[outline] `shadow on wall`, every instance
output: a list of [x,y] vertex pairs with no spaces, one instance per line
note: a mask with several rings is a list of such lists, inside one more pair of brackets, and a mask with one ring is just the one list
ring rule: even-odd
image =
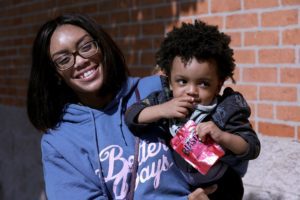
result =
[[41,197],[43,193],[44,184],[43,181],[40,148],[40,142],[41,134],[36,131],[31,125],[28,120],[26,112],[24,108],[19,108],[0,105],[0,117],[1,121],[0,138],[0,159],[1,157],[0,166],[0,200],[15,200],[19,199],[26,200],[42,200]]
[[[168,1],[158,4],[156,2],[155,7],[149,3],[142,3],[139,1],[118,1],[118,5],[115,5],[122,11],[122,15],[118,12],[116,15],[112,14],[108,17],[101,14],[94,16],[98,22],[100,22],[109,33],[113,37],[124,52],[128,65],[130,68],[132,75],[137,76],[144,76],[149,75],[155,64],[155,54],[160,45],[165,33],[169,32],[174,26],[178,26],[185,18],[181,18],[208,12],[208,5],[207,1],[201,0],[199,1],[191,1],[187,2],[181,1]],[[123,12],[122,10],[128,8]],[[104,13],[108,11],[105,9]]]
[[[19,199],[26,200],[45,200],[44,187],[41,158],[40,145],[41,134],[36,131],[31,125],[28,120],[25,108],[20,108],[9,106],[0,105],[0,120],[1,118],[0,133],[0,197],[1,200],[15,200]],[[154,66],[154,55],[165,32],[165,28],[170,28],[178,24],[181,13],[196,13],[201,5],[201,2],[206,3],[202,0],[201,1],[184,3],[184,1],[175,1],[164,3],[160,9],[152,8],[155,16],[150,20],[145,19],[146,13],[136,5],[123,5],[137,14],[133,20],[138,21],[143,30],[142,36],[132,32],[131,27],[127,25],[127,29],[122,25],[118,25],[124,19],[115,19],[115,22],[108,21],[104,23],[109,25],[110,34],[115,38],[123,38],[117,41],[123,50],[129,65],[144,66]],[[57,7],[54,9],[56,13],[62,13],[67,10],[69,12],[83,12],[81,3],[75,3],[70,6]],[[153,23],[154,19],[156,20],[168,18],[164,26],[159,22]],[[45,22],[43,18],[38,18],[40,25]],[[152,39],[150,43],[147,42],[149,34]],[[133,1],[129,4],[138,4],[139,1]],[[155,30],[157,25],[161,25],[159,30]],[[120,5],[124,1],[116,1]],[[52,10],[44,9],[45,13]],[[146,34],[146,39],[140,38]],[[98,5],[104,2],[98,1]],[[117,26],[110,25],[115,23]],[[114,28],[117,32],[113,32]],[[144,43],[146,42],[146,50]],[[89,11],[87,14],[91,14]],[[18,66],[13,67],[18,68]]]

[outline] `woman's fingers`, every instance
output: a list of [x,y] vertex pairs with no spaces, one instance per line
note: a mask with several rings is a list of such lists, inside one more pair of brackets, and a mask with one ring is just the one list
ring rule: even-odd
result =
[[217,190],[217,184],[214,184],[214,185],[207,187],[203,189],[206,195],[207,193],[207,195],[211,194]]

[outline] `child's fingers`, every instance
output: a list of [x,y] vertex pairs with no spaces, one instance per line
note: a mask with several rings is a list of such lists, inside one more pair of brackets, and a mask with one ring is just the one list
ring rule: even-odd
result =
[[206,130],[204,125],[200,123],[201,124],[198,124],[196,128],[197,134],[199,138],[202,142],[205,142],[206,138],[206,135],[210,133],[206,131],[208,130]]

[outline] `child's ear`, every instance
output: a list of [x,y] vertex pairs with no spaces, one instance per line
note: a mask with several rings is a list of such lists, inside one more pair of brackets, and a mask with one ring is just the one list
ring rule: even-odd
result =
[[224,80],[220,80],[218,86],[218,92],[219,94],[221,90],[224,83]]

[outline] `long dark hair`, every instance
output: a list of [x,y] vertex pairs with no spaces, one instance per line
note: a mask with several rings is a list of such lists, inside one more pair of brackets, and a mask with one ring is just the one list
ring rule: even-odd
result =
[[80,27],[89,33],[93,39],[97,41],[102,53],[103,59],[102,59],[104,78],[103,85],[100,92],[110,94],[115,94],[120,89],[122,85],[127,79],[129,72],[125,61],[124,56],[119,48],[109,35],[93,20],[86,16],[79,14],[69,14],[63,15],[47,22],[40,28],[34,41],[32,52],[32,64],[29,81],[27,97],[27,108],[28,116],[32,124],[40,131],[45,131],[50,128],[54,128],[59,122],[63,113],[63,109],[66,104],[78,101],[76,96],[72,89],[63,82],[59,84],[58,75],[49,53],[50,40],[54,31],[60,26],[66,24],[74,25]]

